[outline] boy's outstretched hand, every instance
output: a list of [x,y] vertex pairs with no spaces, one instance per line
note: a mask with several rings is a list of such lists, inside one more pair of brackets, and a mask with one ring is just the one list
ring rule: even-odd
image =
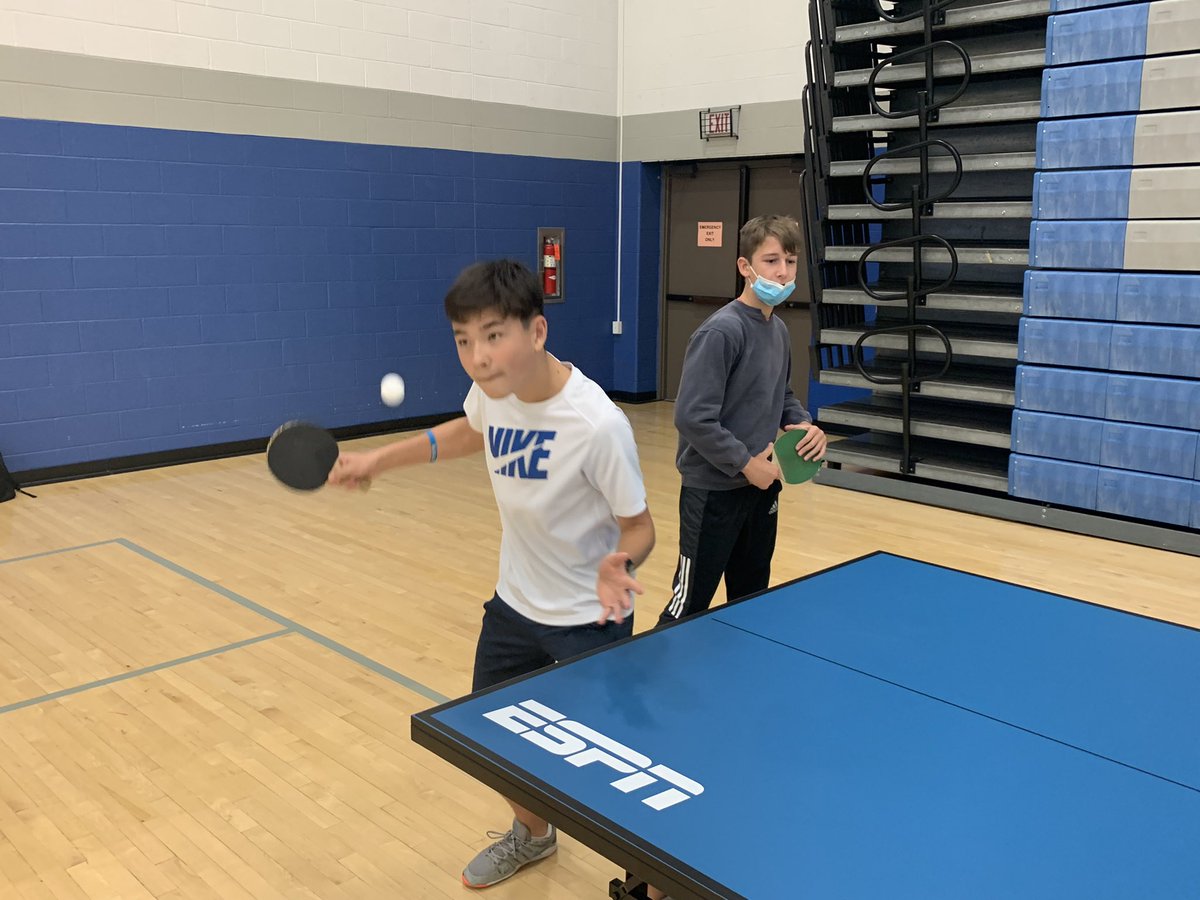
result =
[[631,558],[628,553],[618,551],[607,555],[602,560],[598,570],[596,588],[602,611],[596,623],[602,625],[611,618],[618,624],[622,624],[625,616],[632,607],[632,601],[629,595],[630,591],[640,595],[645,591],[638,581],[633,578],[627,567]]
[[809,461],[818,460],[824,457],[827,445],[827,436],[822,430],[812,422],[785,426],[783,431],[791,431],[799,429],[805,429],[807,433],[796,445],[796,453],[804,459]]
[[367,452],[343,451],[339,455],[327,479],[327,484],[351,489],[360,487],[365,483],[369,483],[374,476],[375,458],[373,453]]
[[749,483],[762,490],[766,490],[776,481],[782,481],[782,474],[778,464],[771,459],[773,452],[773,445],[769,445],[759,455],[752,457],[742,471]]

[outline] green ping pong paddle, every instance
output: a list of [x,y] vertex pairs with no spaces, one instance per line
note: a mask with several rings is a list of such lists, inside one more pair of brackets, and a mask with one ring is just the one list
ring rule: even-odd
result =
[[791,485],[808,481],[818,472],[824,463],[823,459],[808,461],[796,453],[796,447],[806,434],[806,429],[799,428],[786,432],[774,442],[775,458],[780,467],[784,480]]

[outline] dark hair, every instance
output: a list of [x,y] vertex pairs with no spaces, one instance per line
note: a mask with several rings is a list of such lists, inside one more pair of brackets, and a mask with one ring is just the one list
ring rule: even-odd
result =
[[790,217],[778,215],[765,215],[748,220],[739,232],[739,255],[749,261],[754,254],[770,236],[778,239],[785,253],[796,254],[802,242],[800,227],[796,220]]
[[444,305],[446,314],[451,321],[461,323],[488,311],[495,311],[505,318],[516,317],[526,326],[532,318],[543,314],[543,298],[541,288],[534,274],[520,262],[509,259],[476,262],[464,269],[457,277],[445,296]]

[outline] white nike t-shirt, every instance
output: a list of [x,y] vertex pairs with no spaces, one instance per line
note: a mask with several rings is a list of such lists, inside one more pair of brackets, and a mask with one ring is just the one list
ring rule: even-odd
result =
[[573,366],[564,388],[549,400],[527,404],[513,395],[494,401],[473,383],[463,405],[470,426],[483,434],[487,463],[503,529],[497,594],[517,612],[544,625],[569,626],[595,622],[601,612],[595,586],[601,558],[615,550],[620,532],[615,517],[635,517],[648,507],[631,424],[599,386]]

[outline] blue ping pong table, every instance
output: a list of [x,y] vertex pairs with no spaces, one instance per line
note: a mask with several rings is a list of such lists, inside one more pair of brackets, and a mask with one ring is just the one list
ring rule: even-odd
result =
[[627,871],[630,879],[610,894],[618,897],[644,879],[683,898],[889,898],[1200,899],[1200,631],[879,552],[413,716],[413,739],[485,783],[544,816]]

